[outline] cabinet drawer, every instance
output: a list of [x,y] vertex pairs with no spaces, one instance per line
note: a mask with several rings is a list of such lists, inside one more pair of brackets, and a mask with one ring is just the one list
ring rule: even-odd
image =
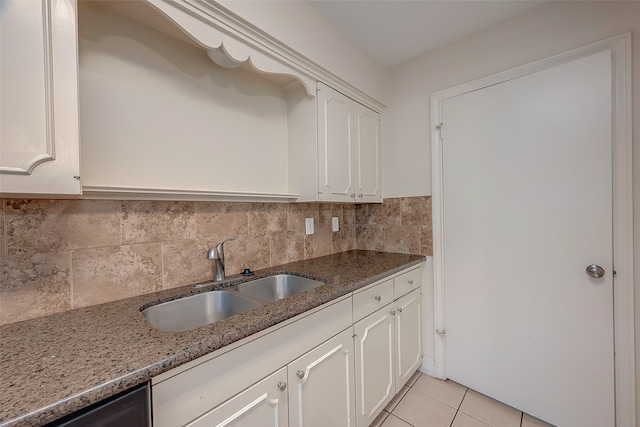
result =
[[402,274],[394,278],[394,299],[397,299],[411,291],[421,286],[421,270],[422,269],[418,268]]
[[393,301],[393,280],[389,280],[384,282],[353,295],[353,321],[354,323],[390,303]]

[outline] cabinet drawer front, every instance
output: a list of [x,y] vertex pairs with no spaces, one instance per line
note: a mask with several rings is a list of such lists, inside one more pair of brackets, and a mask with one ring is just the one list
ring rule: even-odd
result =
[[353,321],[354,323],[390,303],[393,301],[393,280],[389,280],[384,282],[353,295]]
[[421,267],[402,274],[394,278],[394,299],[397,299],[411,291],[421,286]]

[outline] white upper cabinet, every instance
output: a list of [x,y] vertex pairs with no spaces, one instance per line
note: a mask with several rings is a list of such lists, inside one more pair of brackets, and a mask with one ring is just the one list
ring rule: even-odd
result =
[[381,170],[380,155],[381,151],[380,114],[358,103],[337,91],[319,82],[317,95],[318,109],[318,198],[321,201],[344,202],[381,202]]
[[356,179],[356,200],[359,202],[382,202],[381,187],[381,121],[380,114],[356,102],[354,106],[355,124],[355,145],[354,143],[356,167],[355,165]]
[[5,195],[33,194],[38,195],[80,195],[79,164],[77,67],[77,31],[76,2],[72,0],[45,0],[39,1],[3,0],[0,6],[0,50],[1,54],[0,71],[1,112],[0,117],[0,194]]

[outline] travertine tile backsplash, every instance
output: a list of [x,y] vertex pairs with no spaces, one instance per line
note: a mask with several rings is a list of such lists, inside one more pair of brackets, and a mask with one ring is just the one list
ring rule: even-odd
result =
[[[359,205],[311,203],[297,204],[139,201],[55,200],[0,200],[0,324],[4,324],[206,280],[213,277],[213,262],[206,259],[207,249],[226,237],[238,236],[237,240],[225,244],[227,274],[238,274],[245,266],[255,270],[294,261],[355,249],[363,249],[428,255],[432,255],[431,197],[418,197],[386,199],[383,204]],[[304,218],[315,219],[315,235],[305,236]],[[340,231],[331,232],[331,217],[339,217]]]

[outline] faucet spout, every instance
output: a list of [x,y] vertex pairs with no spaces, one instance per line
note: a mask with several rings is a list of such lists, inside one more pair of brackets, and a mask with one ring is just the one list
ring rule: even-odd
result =
[[207,258],[210,260],[214,260],[215,264],[214,278],[214,282],[221,281],[225,279],[225,266],[223,244],[228,241],[236,240],[236,237],[232,237],[224,240],[219,243],[214,247],[210,248],[207,253]]

